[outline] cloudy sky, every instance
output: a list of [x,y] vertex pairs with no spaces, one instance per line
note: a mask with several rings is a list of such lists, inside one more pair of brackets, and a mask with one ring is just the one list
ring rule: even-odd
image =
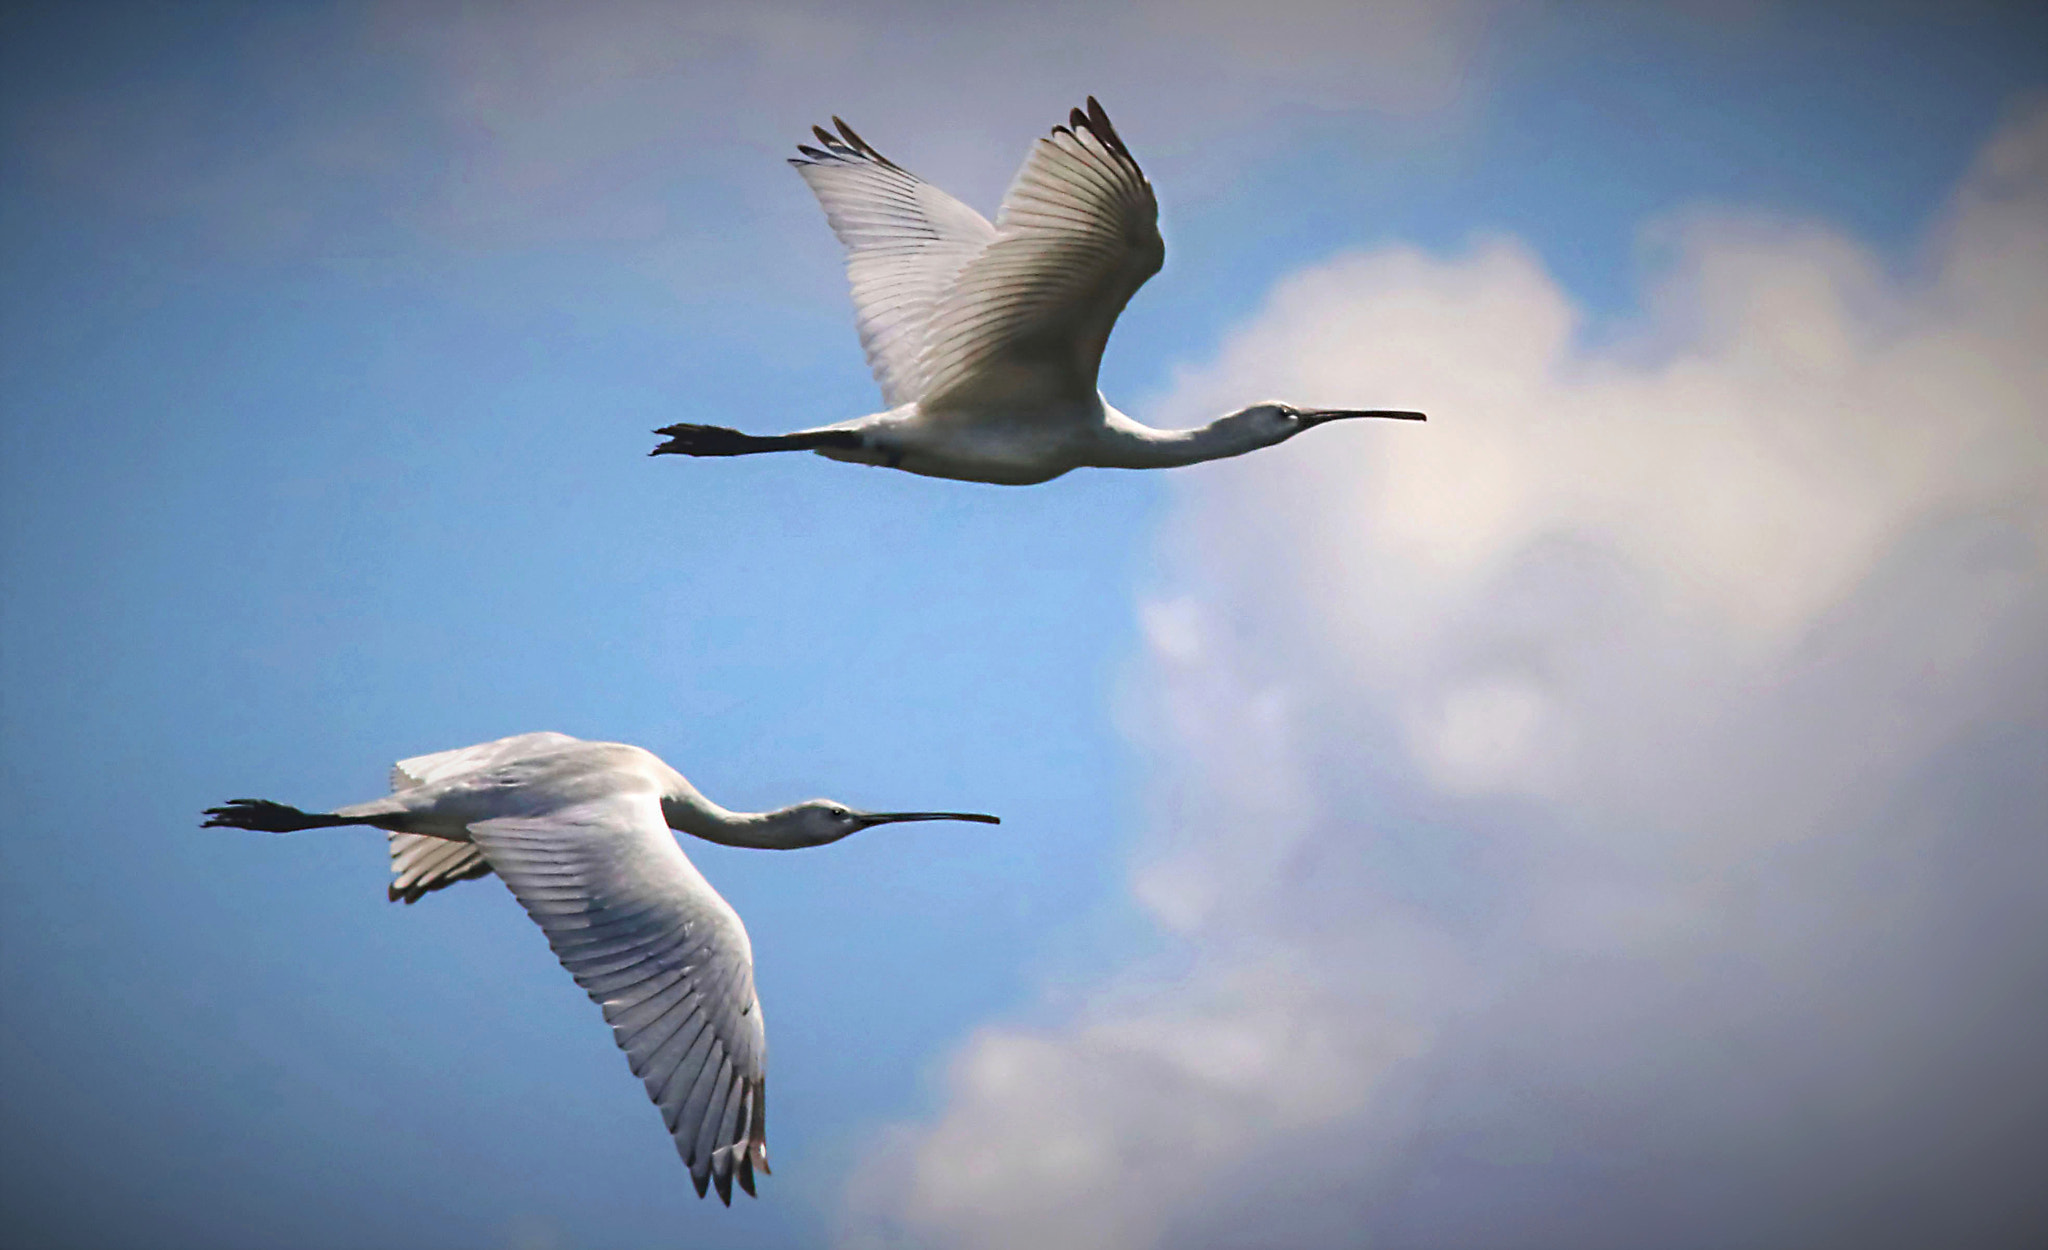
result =
[[[1042,6],[993,17],[919,5],[13,6],[0,15],[0,769],[10,799],[0,850],[0,1224],[49,1246],[1113,1248],[2039,1245],[2048,1226],[2048,483],[2048,21],[2018,6],[1755,3]],[[647,461],[651,426],[702,419],[766,432],[873,408],[831,233],[783,158],[812,122],[840,113],[895,160],[992,211],[1029,137],[1099,94],[1159,189],[1170,259],[1122,320],[1102,380],[1120,407],[1177,426],[1259,398],[1428,409],[1428,426],[1336,427],[1253,457],[1164,474],[1083,473],[1028,491],[931,481],[797,457]],[[770,1027],[775,1172],[757,1203],[701,1204],[596,1013],[501,886],[484,880],[400,909],[384,903],[381,838],[200,833],[198,809],[246,793],[323,807],[373,796],[394,758],[540,728],[645,744],[736,808],[808,798],[1000,811],[1002,827],[904,826],[799,855],[687,848],[749,923]]]

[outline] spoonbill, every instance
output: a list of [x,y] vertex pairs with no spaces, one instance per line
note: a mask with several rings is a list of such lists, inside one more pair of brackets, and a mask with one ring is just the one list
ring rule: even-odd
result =
[[654,431],[668,438],[651,453],[719,456],[806,450],[831,458],[937,477],[1015,485],[1042,483],[1078,467],[1164,468],[1235,456],[1284,441],[1311,427],[1349,418],[1426,419],[1419,411],[1303,408],[1275,401],[1255,404],[1192,430],[1160,430],[1143,425],[1108,404],[1097,388],[1100,361],[1113,324],[1134,293],[1164,263],[1155,192],[1093,96],[1034,146],[1003,201],[995,223],[881,155],[836,116],[836,133],[814,126],[819,148],[801,144],[791,162],[814,191],[846,253],[860,336],[888,409],[853,420],[779,435],[752,435],[726,427],[684,423]]
[[372,826],[388,832],[392,872],[388,898],[407,903],[459,881],[496,872],[545,933],[560,962],[600,1006],[633,1070],[661,1111],[701,1198],[712,1184],[728,1206],[734,1177],[753,1196],[755,1168],[768,1172],[765,1138],[765,1038],[748,937],[738,916],[684,855],[670,829],[729,846],[780,849],[820,846],[885,823],[944,820],[1001,823],[992,815],[949,812],[866,812],[822,798],[763,813],[731,812],[708,800],[663,760],[634,745],[583,741],[560,733],[531,733],[400,761],[392,771],[390,796],[320,814],[265,800],[237,799],[206,811],[204,825],[278,833],[337,826]]

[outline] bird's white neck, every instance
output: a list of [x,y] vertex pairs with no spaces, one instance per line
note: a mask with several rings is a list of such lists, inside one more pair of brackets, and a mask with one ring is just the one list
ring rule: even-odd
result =
[[1175,467],[1236,456],[1271,444],[1275,439],[1232,414],[1193,429],[1164,430],[1144,425],[1106,404],[1099,463],[1100,467],[1133,468]]
[[679,774],[674,774],[670,783],[663,791],[661,805],[666,823],[673,829],[719,844],[752,849],[784,849],[801,844],[790,839],[776,818],[777,813],[747,813],[728,810],[706,798]]

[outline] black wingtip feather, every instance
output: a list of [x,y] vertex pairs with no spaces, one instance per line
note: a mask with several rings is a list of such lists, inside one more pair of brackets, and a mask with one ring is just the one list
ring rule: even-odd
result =
[[1113,126],[1106,111],[1097,99],[1092,95],[1087,98],[1087,114],[1086,121],[1089,129],[1113,151],[1127,158],[1132,156]]
[[1052,128],[1052,134],[1088,132],[1113,153],[1136,165],[1135,158],[1124,144],[1099,101],[1092,95],[1087,98],[1087,109],[1072,108],[1066,125],[1057,125]]
[[[831,120],[838,133],[834,133],[821,126],[813,125],[812,130],[823,151],[805,144],[798,144],[798,151],[811,161],[863,159],[902,173],[901,167],[882,155],[869,144],[841,118],[834,114]],[[791,164],[801,164],[806,162],[792,157]]]
[[880,153],[841,118],[835,115],[832,119],[844,141],[857,153],[883,166],[900,171],[900,167]]

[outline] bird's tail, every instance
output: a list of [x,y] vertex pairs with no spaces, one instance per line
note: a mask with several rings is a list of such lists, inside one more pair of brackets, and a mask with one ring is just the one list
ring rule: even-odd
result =
[[731,428],[691,423],[681,423],[653,431],[667,437],[668,441],[656,447],[649,455],[678,454],[697,456],[735,456],[770,452],[817,450],[823,448],[857,449],[863,445],[861,435],[851,430],[819,430],[780,435],[751,435]]
[[493,871],[477,844],[427,835],[391,831],[388,836],[393,880],[389,883],[387,893],[391,901],[412,904],[429,893],[466,880],[488,875]]

